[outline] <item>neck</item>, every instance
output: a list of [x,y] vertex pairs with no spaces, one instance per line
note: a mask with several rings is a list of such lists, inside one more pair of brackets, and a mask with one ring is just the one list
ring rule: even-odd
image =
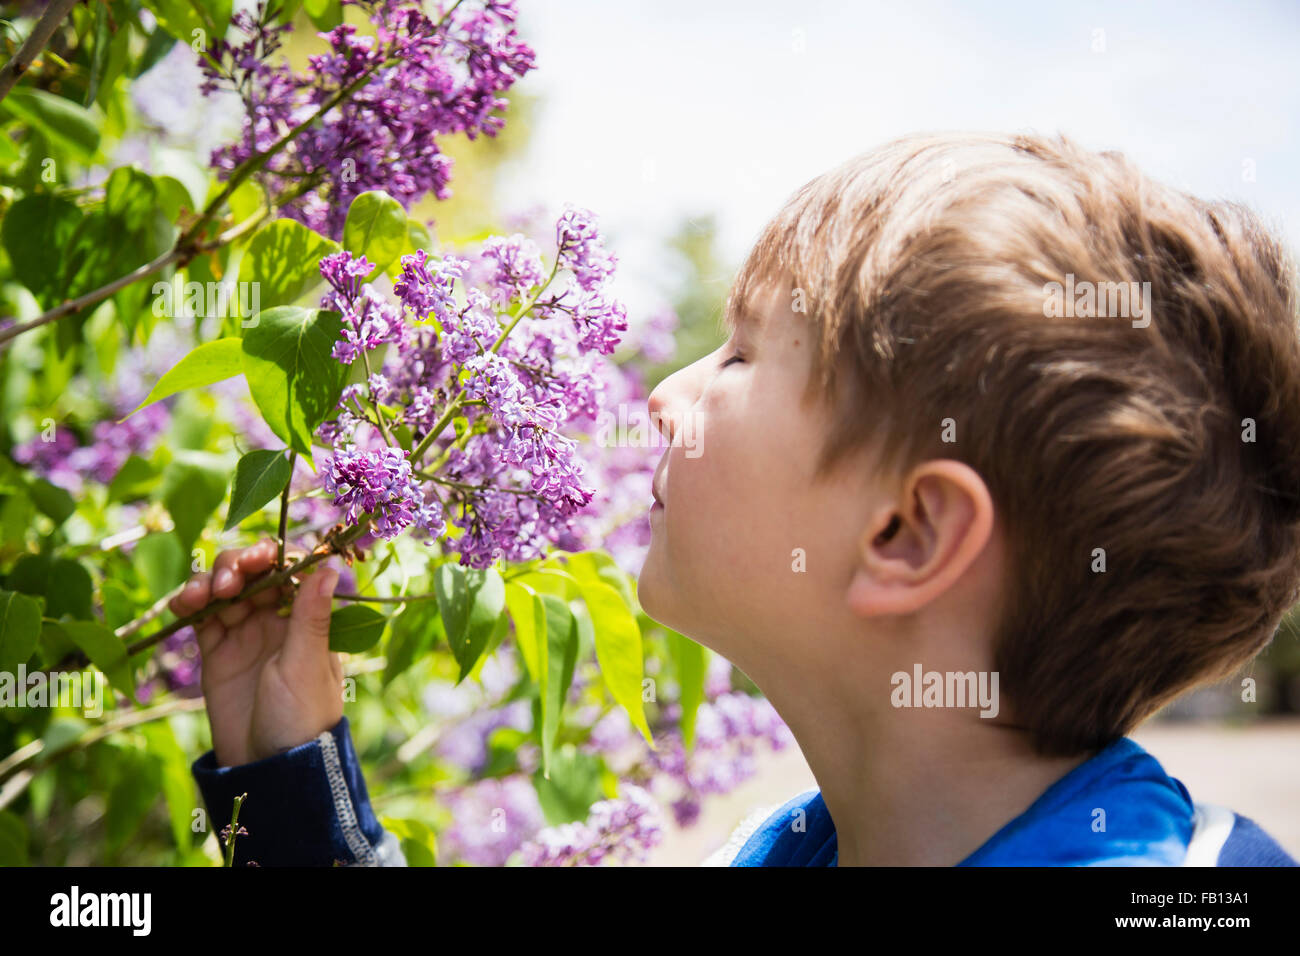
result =
[[814,696],[807,693],[810,675],[786,670],[759,685],[789,726],[813,772],[836,829],[840,866],[953,866],[966,858],[1063,776],[1089,757],[1045,758],[1033,754],[1025,731],[979,717],[976,709],[885,709],[865,707],[862,680],[840,681]]

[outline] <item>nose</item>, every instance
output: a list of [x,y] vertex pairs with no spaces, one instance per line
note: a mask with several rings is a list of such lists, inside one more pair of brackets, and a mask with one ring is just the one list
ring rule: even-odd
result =
[[670,445],[682,418],[695,403],[698,398],[701,384],[699,372],[706,360],[702,359],[691,365],[683,368],[664,379],[652,391],[648,400],[648,407],[652,421]]

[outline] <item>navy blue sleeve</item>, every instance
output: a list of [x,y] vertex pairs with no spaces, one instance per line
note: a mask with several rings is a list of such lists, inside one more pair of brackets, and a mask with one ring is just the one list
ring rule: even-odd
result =
[[239,826],[248,832],[236,838],[234,865],[243,866],[251,861],[260,866],[405,866],[396,836],[382,829],[370,805],[367,790],[350,734],[346,715],[334,727],[313,740],[271,757],[234,767],[218,767],[212,749],[192,764],[192,771],[204,799],[212,825],[217,832],[229,824],[235,796],[247,793],[239,814]]

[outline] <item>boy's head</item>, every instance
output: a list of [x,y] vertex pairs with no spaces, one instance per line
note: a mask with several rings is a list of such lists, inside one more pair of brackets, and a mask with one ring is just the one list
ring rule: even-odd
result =
[[766,227],[736,279],[726,311],[731,337],[721,349],[664,381],[650,400],[672,432],[697,415],[698,449],[670,448],[656,474],[652,543],[638,588],[647,613],[719,650],[757,680],[801,680],[829,704],[879,681],[887,697],[889,672],[915,661],[929,670],[997,670],[1005,710],[1043,755],[1067,756],[1102,747],[1192,685],[1227,676],[1268,644],[1284,611],[1300,596],[1300,353],[1292,266],[1280,245],[1239,205],[1205,202],[1149,180],[1118,154],[1088,152],[1063,139],[990,135],[927,135],[904,138],[851,161],[804,186]]

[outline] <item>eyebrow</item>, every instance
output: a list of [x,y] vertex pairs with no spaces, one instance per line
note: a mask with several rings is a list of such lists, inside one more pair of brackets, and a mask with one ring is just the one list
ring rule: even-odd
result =
[[765,322],[765,316],[758,310],[752,308],[750,301],[739,301],[735,298],[731,298],[724,309],[719,322],[720,331],[728,335],[740,332],[755,335],[760,333]]

